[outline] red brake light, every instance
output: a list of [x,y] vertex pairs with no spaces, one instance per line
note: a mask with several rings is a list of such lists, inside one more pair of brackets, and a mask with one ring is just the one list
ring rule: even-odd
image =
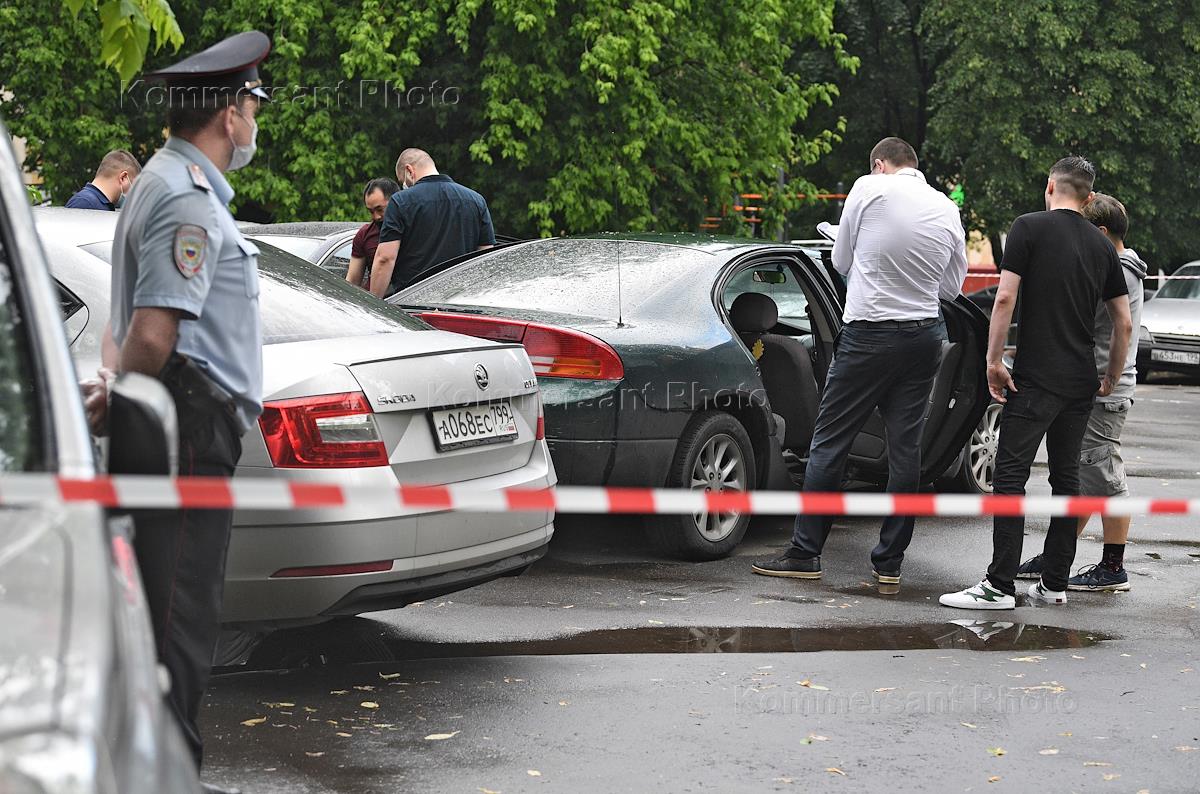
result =
[[388,453],[379,433],[369,404],[362,392],[356,392],[267,402],[259,422],[272,463],[277,467],[304,468],[326,468],[380,466],[388,464]]
[[538,404],[538,409],[536,427],[535,440],[541,440],[545,438],[545,429],[544,410],[540,392],[537,394]]
[[463,315],[444,312],[426,311],[417,314],[421,319],[439,329],[500,341],[520,341],[531,359],[536,376],[543,377],[601,380],[620,380],[624,377],[623,364],[615,350],[601,340],[580,331],[537,323],[482,316]]

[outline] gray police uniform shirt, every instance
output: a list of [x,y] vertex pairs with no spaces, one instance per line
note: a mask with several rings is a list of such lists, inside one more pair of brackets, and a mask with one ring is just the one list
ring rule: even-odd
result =
[[182,312],[176,351],[194,360],[214,381],[234,397],[243,429],[248,431],[262,411],[262,341],[256,247],[241,235],[227,206],[235,194],[223,175],[199,149],[184,139],[172,136],[144,167],[120,214],[113,243],[111,328],[117,345],[123,344],[135,308],[171,308]]

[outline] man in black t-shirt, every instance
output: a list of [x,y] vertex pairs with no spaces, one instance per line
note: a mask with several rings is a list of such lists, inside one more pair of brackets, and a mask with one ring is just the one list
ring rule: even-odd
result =
[[[1047,444],[1050,482],[1054,494],[1073,496],[1079,494],[1079,460],[1081,445],[1095,395],[1109,395],[1122,374],[1132,329],[1127,287],[1115,249],[1110,241],[1079,212],[1090,199],[1095,172],[1090,162],[1080,157],[1067,157],[1052,166],[1045,194],[1047,211],[1022,215],[1012,225],[1004,249],[1001,277],[991,319],[987,360],[988,383],[993,398],[1006,405],[1001,421],[993,485],[995,494],[1024,494],[1032,463],[1044,436]],[[967,609],[1011,609],[1015,607],[1015,579],[1020,563],[1025,517],[994,516],[993,558],[985,579],[971,588],[941,596],[942,605]],[[1028,590],[1031,600],[1064,604],[1070,567],[1075,554],[1077,520],[1070,516],[1052,518],[1044,546],[1042,578]],[[1113,322],[1110,363],[1104,377],[1097,381],[1094,354],[1095,310],[1103,301]],[[1020,295],[1019,344],[1011,376],[1001,358],[1019,291]]]
[[370,291],[378,297],[386,297],[411,284],[429,267],[472,251],[491,247],[496,243],[491,217],[486,202],[480,194],[439,173],[432,158],[424,150],[409,148],[400,153],[395,169],[402,189],[391,196],[384,214],[370,282]]

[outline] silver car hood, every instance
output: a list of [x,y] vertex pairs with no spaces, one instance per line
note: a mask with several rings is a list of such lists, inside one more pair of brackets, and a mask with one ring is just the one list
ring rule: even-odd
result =
[[70,548],[62,528],[69,512],[63,509],[5,509],[0,510],[0,625],[5,629],[0,634],[0,737],[45,727],[55,723],[64,678],[63,661],[65,635],[68,630]]
[[1200,301],[1188,299],[1162,298],[1154,298],[1144,304],[1142,311],[1142,324],[1148,328],[1152,334],[1176,334],[1200,336]]

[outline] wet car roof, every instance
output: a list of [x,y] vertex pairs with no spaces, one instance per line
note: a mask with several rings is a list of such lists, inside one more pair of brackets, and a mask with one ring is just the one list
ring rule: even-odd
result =
[[360,228],[366,221],[309,221],[307,222],[298,222],[263,224],[242,222],[237,225],[243,232],[258,235],[269,235],[323,238]]

